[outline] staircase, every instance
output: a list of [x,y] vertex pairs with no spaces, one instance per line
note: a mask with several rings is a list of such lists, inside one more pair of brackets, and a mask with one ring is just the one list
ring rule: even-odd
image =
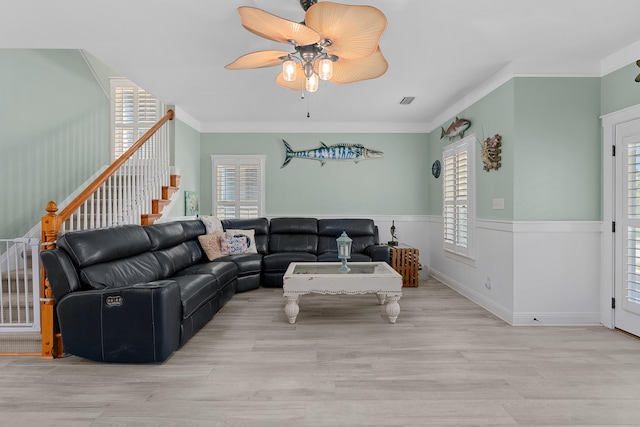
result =
[[151,199],[151,213],[141,214],[141,225],[151,225],[162,216],[163,211],[171,202],[172,197],[176,194],[179,189],[180,179],[180,175],[172,174],[170,177],[170,184],[167,186],[162,186],[160,199]]
[[[154,194],[152,190],[145,189],[138,194],[130,194],[131,181],[135,181],[139,178],[131,175],[123,176],[115,176],[109,179],[101,189],[92,194],[81,207],[63,223],[62,230],[66,232],[75,230],[99,228],[125,224],[133,224],[150,225],[162,217],[164,209],[171,204],[173,195],[179,190],[180,176],[172,173],[169,178],[169,185],[158,185]],[[133,196],[130,203],[122,202],[128,196]],[[152,191],[153,195],[146,194],[148,191]]]
[[[39,272],[38,265],[39,241],[35,239],[24,239],[0,240],[0,354],[8,355],[21,354],[40,354],[41,344],[39,306]],[[34,277],[34,267],[36,273]]]

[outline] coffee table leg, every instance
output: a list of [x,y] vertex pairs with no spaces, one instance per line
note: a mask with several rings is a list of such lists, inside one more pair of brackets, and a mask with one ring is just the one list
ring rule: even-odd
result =
[[379,305],[383,305],[385,302],[386,298],[386,294],[381,293],[377,293],[376,295],[378,299],[379,303]]
[[286,299],[285,312],[288,318],[290,324],[294,324],[296,320],[297,316],[299,312],[299,306],[298,304],[299,296],[295,295],[293,296],[285,296]]
[[393,324],[396,323],[397,318],[400,312],[400,307],[398,302],[401,296],[395,295],[388,295],[387,300],[386,311],[389,317],[389,321]]

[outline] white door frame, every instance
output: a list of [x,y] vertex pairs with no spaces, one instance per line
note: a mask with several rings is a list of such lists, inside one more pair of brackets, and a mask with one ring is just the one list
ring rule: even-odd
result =
[[602,173],[603,193],[602,197],[603,205],[602,209],[601,272],[601,322],[605,327],[614,328],[614,311],[612,307],[612,300],[615,294],[614,289],[615,284],[614,267],[615,240],[612,230],[612,225],[615,219],[615,205],[616,201],[615,192],[615,159],[612,154],[616,139],[616,129],[617,125],[640,118],[640,104],[605,115],[601,117],[603,129]]

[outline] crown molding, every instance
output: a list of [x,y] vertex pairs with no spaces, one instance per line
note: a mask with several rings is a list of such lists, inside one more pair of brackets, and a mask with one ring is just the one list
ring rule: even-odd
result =
[[262,133],[266,132],[309,133],[427,133],[426,123],[379,123],[339,122],[321,122],[315,123],[293,122],[254,122],[250,123],[240,122],[217,122],[203,124],[201,132],[206,133]]
[[195,130],[201,133],[203,132],[200,122],[187,113],[180,107],[176,105],[174,110],[175,112],[175,117]]
[[601,76],[604,76],[637,61],[640,57],[640,40],[602,59],[601,64]]

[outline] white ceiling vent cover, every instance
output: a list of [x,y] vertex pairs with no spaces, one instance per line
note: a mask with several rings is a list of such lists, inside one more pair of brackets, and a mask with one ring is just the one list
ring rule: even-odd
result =
[[415,99],[415,97],[411,96],[407,97],[403,97],[399,103],[401,105],[408,105],[412,103]]

